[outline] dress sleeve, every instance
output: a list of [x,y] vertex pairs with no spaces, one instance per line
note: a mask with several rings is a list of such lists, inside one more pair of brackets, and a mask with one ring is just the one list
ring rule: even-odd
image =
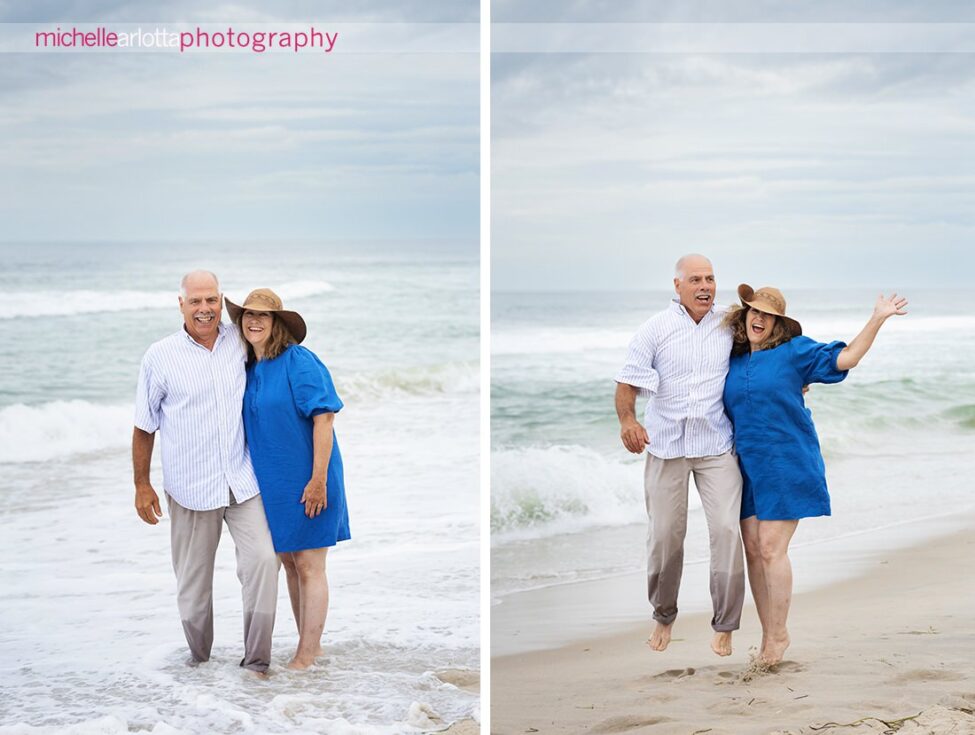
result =
[[799,336],[790,341],[793,347],[794,364],[802,379],[804,384],[817,383],[838,383],[846,378],[848,371],[837,370],[837,358],[840,351],[848,345],[841,341],[835,341],[828,343],[820,343],[804,336]]
[[325,413],[337,413],[344,405],[338,396],[329,372],[322,362],[308,349],[296,345],[289,349],[288,377],[297,410],[301,416],[308,418]]
[[655,394],[659,385],[659,375],[653,366],[656,349],[656,342],[649,326],[645,323],[634,336],[630,342],[625,363],[615,378],[616,382],[633,386],[639,389],[640,395]]
[[159,427],[159,410],[165,391],[153,369],[151,356],[148,352],[143,358],[138,379],[135,403],[134,426],[150,434],[156,432]]

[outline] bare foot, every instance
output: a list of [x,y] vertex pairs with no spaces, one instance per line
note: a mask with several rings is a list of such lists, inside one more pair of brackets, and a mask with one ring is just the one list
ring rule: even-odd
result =
[[711,647],[715,654],[719,656],[729,656],[732,652],[732,631],[725,632],[715,632],[712,640]]
[[667,625],[657,622],[653,631],[647,643],[650,648],[655,651],[662,651],[666,649],[670,642],[673,623]]
[[295,652],[291,661],[287,664],[287,668],[295,670],[304,670],[315,664],[317,658],[323,654],[323,649],[319,643],[315,651],[309,653],[299,650]]
[[781,637],[770,636],[767,638],[766,643],[759,656],[760,659],[765,665],[772,666],[779,663],[783,660],[784,654],[791,642],[788,632],[786,630]]

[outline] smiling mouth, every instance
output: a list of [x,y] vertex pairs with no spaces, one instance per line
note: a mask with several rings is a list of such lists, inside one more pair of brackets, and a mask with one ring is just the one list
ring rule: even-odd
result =
[[700,294],[695,297],[695,299],[698,303],[705,304],[709,304],[712,300],[711,294]]
[[207,324],[213,321],[215,314],[211,312],[210,313],[204,314],[195,315],[194,320],[199,323]]
[[767,329],[762,325],[757,324],[753,324],[751,328],[753,333],[757,335],[762,335]]

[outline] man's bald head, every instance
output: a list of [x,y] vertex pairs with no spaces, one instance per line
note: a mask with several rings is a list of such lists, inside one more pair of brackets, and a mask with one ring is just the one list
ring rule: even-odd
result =
[[218,292],[220,291],[219,282],[217,276],[212,272],[204,270],[194,270],[184,275],[180,283],[180,288],[181,296],[185,299],[189,288],[200,287],[212,287]]
[[699,322],[712,309],[716,290],[716,284],[711,261],[703,255],[697,254],[689,254],[680,258],[675,265],[674,287],[681,304],[695,322]]
[[683,280],[685,278],[688,271],[697,268],[708,268],[713,270],[711,262],[707,257],[699,254],[688,254],[681,257],[677,262],[675,266],[675,278]]

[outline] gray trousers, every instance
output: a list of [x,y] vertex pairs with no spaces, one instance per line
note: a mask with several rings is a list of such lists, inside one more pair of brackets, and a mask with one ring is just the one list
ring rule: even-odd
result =
[[648,593],[654,619],[666,625],[677,618],[677,602],[683,566],[683,548],[687,525],[688,479],[692,472],[700,495],[709,532],[710,550],[710,590],[713,607],[712,627],[716,631],[738,630],[744,598],[744,566],[739,521],[742,487],[742,480],[736,457],[732,451],[713,457],[662,459],[648,454],[645,469],[645,496],[649,522],[647,542],[648,568]]
[[274,550],[261,498],[257,496],[238,504],[231,494],[229,507],[205,511],[193,511],[182,507],[167,494],[170,515],[172,558],[177,581],[177,601],[186,639],[194,661],[208,661],[213,641],[213,580],[215,557],[223,526],[225,521],[236,544],[237,574],[242,586],[245,655],[240,666],[257,671],[266,671],[270,663],[271,644],[277,601],[277,587],[279,562]]

